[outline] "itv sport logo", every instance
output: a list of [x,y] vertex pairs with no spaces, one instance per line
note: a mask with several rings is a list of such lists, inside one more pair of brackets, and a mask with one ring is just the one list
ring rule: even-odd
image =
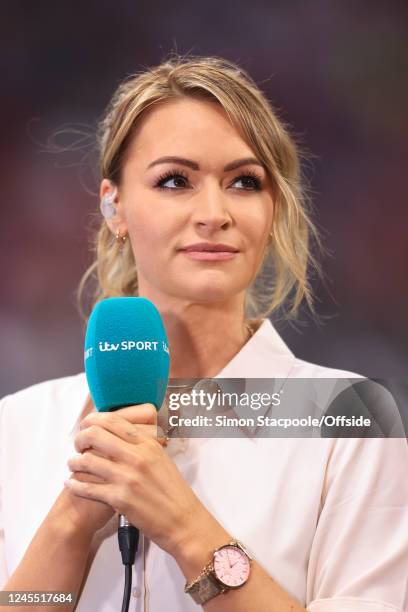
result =
[[[168,354],[169,354],[169,349],[167,343],[164,341],[146,341],[124,340],[117,343],[112,343],[105,341],[100,341],[97,346],[98,352],[135,351],[157,351],[162,350]],[[85,360],[93,356],[94,347],[90,347],[84,351],[84,356]]]

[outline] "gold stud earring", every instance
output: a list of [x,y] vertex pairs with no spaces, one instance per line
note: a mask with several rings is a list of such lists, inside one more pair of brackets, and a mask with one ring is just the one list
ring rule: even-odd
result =
[[116,240],[119,245],[119,250],[122,250],[127,238],[127,234],[125,233],[122,237],[120,234],[120,230],[117,230],[115,237]]

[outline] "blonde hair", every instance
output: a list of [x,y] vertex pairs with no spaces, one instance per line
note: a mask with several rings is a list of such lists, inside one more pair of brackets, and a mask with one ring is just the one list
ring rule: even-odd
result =
[[[262,320],[290,302],[285,314],[288,319],[296,316],[303,298],[314,314],[314,302],[309,281],[309,271],[313,270],[322,275],[319,263],[311,251],[311,237],[321,249],[319,236],[310,214],[310,203],[301,174],[300,153],[286,126],[256,84],[244,70],[234,63],[219,57],[182,56],[174,52],[159,65],[144,70],[125,79],[116,90],[98,125],[97,135],[100,175],[120,187],[125,159],[134,132],[143,116],[143,111],[158,103],[188,97],[218,102],[266,169],[273,185],[275,209],[271,234],[260,266],[245,296],[245,316]],[[138,295],[137,269],[129,239],[121,248],[102,217],[93,247],[96,257],[82,278],[77,291],[79,310],[83,314],[81,306],[84,288],[92,277],[97,283],[92,298],[92,306],[105,297]]]

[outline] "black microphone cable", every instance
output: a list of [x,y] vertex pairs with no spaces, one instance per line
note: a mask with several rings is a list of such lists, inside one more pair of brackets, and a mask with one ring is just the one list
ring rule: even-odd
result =
[[122,562],[125,567],[125,581],[123,599],[121,612],[128,612],[129,607],[132,583],[132,566],[134,563],[139,541],[139,530],[128,522],[128,520],[122,515],[119,516],[118,539],[122,559]]

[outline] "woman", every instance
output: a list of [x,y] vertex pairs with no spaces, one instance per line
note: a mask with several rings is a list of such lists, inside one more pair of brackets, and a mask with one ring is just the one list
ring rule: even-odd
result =
[[[314,612],[388,612],[406,609],[407,514],[402,511],[408,495],[401,467],[408,462],[404,439],[231,439],[157,439],[157,415],[152,405],[125,408],[109,414],[94,412],[83,373],[34,386],[6,398],[2,401],[2,461],[3,537],[1,545],[4,590],[46,590],[79,592],[78,612],[119,610],[122,594],[122,568],[117,550],[117,512],[125,515],[144,534],[134,568],[132,610],[194,611],[198,600],[208,612],[279,612],[307,610]],[[307,363],[295,357],[266,318],[292,297],[289,315],[294,315],[303,298],[313,307],[307,276],[309,266],[318,266],[310,254],[310,235],[317,236],[307,211],[301,184],[297,149],[280,120],[249,76],[233,64],[218,58],[173,58],[120,84],[100,125],[101,207],[104,217],[97,239],[97,259],[83,281],[96,272],[99,284],[96,300],[110,296],[141,295],[153,301],[163,317],[171,353],[170,378],[246,377],[269,378],[349,377],[357,375]],[[207,567],[216,549],[238,539],[253,558],[251,562],[238,545],[232,544],[223,560],[232,576],[235,562],[242,568],[235,587],[222,594],[211,578],[212,592],[197,592],[213,569]],[[260,293],[256,283],[271,263],[274,281]],[[165,415],[159,414],[159,421],[164,427]]]

